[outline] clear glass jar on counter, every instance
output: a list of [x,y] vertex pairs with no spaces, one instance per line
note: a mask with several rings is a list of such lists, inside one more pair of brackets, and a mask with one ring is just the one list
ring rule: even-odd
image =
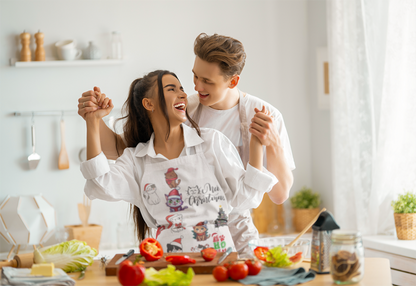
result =
[[347,284],[352,284],[360,282],[364,275],[364,250],[362,241],[361,232],[355,231],[333,230],[331,238],[332,244],[330,248],[331,269],[331,273],[334,283],[342,285]]

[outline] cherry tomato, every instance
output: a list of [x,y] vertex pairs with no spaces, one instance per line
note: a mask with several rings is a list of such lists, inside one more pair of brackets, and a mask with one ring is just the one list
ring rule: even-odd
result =
[[266,261],[266,255],[269,250],[269,248],[267,247],[263,247],[259,246],[254,249],[254,253],[255,255],[259,260]]
[[126,286],[135,286],[140,284],[143,282],[145,275],[145,267],[139,264],[138,263],[134,264],[129,260],[125,260],[120,264],[117,272],[117,276],[119,281],[121,285]]
[[227,268],[226,268],[223,266],[216,266],[213,271],[213,275],[215,279],[219,282],[225,281],[227,280],[229,276]]
[[247,276],[249,271],[248,266],[244,263],[238,263],[240,264],[235,264],[231,265],[228,271],[229,273],[230,278],[234,280],[238,280],[243,279]]
[[204,260],[207,261],[211,261],[216,257],[217,253],[217,251],[213,248],[206,248],[202,250],[201,249],[201,254]]
[[248,267],[249,271],[248,275],[256,275],[261,271],[262,267],[262,265],[260,261],[258,261],[249,259],[245,261],[245,263]]

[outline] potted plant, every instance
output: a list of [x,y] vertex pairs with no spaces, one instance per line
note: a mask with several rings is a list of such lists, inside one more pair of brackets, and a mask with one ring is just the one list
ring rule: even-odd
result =
[[[293,224],[295,229],[295,231],[299,232],[318,214],[320,210],[319,206],[321,202],[319,193],[314,193],[311,188],[304,187],[293,195],[290,199],[292,207],[293,220]],[[306,231],[310,233],[311,228]]]
[[403,240],[416,240],[416,195],[410,191],[404,194],[400,194],[396,201],[392,201],[391,205],[394,211],[394,217],[396,230],[398,239]]

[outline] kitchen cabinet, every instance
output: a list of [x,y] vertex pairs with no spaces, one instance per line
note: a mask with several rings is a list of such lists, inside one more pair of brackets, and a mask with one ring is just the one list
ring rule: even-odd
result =
[[63,61],[65,60],[38,61],[22,62],[12,58],[10,61],[10,66],[18,68],[31,68],[36,67],[34,68],[46,67],[44,68],[51,67],[76,67],[97,66],[104,66],[119,65],[123,64],[123,60],[110,59],[92,60],[83,60]]

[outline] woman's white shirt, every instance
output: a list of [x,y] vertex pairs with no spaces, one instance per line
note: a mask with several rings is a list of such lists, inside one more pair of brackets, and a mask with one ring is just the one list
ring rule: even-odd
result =
[[[208,163],[225,193],[228,202],[235,211],[258,207],[262,200],[264,193],[269,191],[277,182],[276,177],[264,168],[260,171],[248,164],[245,171],[237,150],[229,139],[219,131],[207,128],[201,128],[201,137],[199,137],[195,130],[182,124],[185,146],[179,157],[196,154],[194,146],[201,144],[205,156]],[[117,159],[115,164],[109,165],[107,159],[103,153],[81,164],[81,171],[86,179],[85,192],[90,199],[100,199],[108,201],[117,201],[122,200],[135,205],[139,207],[146,222],[151,227],[156,228],[155,222],[146,209],[143,203],[143,188],[140,184],[145,165],[145,155],[150,157],[152,164],[169,160],[162,155],[155,153],[153,141],[154,134],[147,143],[140,143],[134,148],[126,148],[122,156]]]

